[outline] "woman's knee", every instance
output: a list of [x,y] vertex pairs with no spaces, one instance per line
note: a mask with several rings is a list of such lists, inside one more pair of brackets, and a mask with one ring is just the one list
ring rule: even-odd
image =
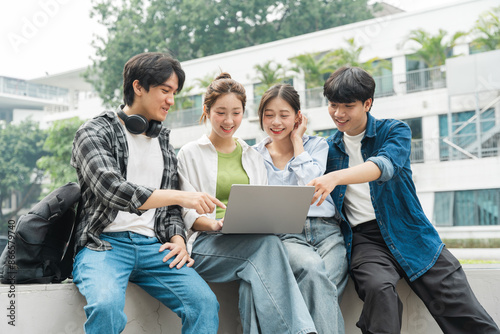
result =
[[283,243],[277,236],[273,235],[266,235],[264,236],[260,236],[259,244],[260,243],[259,249],[263,252],[265,252],[270,256],[278,252],[281,253],[286,254],[285,247],[284,249]]

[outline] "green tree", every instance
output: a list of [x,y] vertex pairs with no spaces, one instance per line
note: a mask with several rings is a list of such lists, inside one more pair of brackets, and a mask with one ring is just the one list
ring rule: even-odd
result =
[[36,162],[44,153],[42,148],[47,134],[39,128],[38,124],[30,120],[26,120],[17,125],[11,123],[6,125],[0,129],[0,204],[13,193],[19,195],[21,199],[16,208],[5,214],[0,206],[0,229],[5,229],[7,220],[15,217],[20,210],[32,200],[34,200],[42,178],[43,174],[40,170],[36,168]]
[[281,64],[277,63],[274,61],[267,61],[266,63],[260,64],[255,65],[254,68],[256,72],[256,78],[259,82],[255,89],[254,96],[260,96],[269,88],[274,85],[278,83],[282,83],[286,78],[286,68]]
[[217,76],[218,75],[214,72],[208,74],[203,77],[199,78],[197,78],[194,80],[196,84],[197,87],[203,90],[206,90],[208,86],[212,83]]
[[113,108],[122,102],[122,72],[126,61],[136,54],[148,51],[167,51],[150,42],[153,27],[149,29],[145,26],[146,2],[141,0],[123,0],[119,2],[110,0],[95,1],[91,16],[97,18],[98,22],[107,28],[107,36],[96,36],[92,44],[96,51],[96,56],[93,60],[93,64],[88,68],[84,76],[88,82],[92,84],[99,96],[107,107]]
[[441,29],[439,31],[435,36],[422,29],[411,30],[405,44],[411,41],[418,44],[418,47],[413,47],[411,50],[415,52],[413,58],[417,60],[422,60],[427,66],[429,68],[440,66],[445,64],[446,59],[452,52],[453,48],[457,43],[458,39],[466,34],[463,32],[458,32],[454,34],[449,38],[447,38],[448,34],[445,30]]
[[298,73],[303,73],[306,83],[306,87],[313,88],[322,87],[327,76],[341,66],[355,66],[363,68],[373,75],[380,75],[383,68],[391,69],[391,62],[386,60],[375,57],[365,62],[360,62],[360,57],[363,47],[356,44],[354,38],[346,39],[347,47],[336,49],[332,51],[321,53],[311,53],[300,55],[290,59],[294,66],[292,70]]
[[290,59],[293,65],[291,69],[293,71],[303,74],[306,84],[306,88],[314,88],[322,86],[327,75],[335,70],[336,62],[331,51],[325,53],[308,53],[300,55]]
[[194,88],[191,86],[184,86],[182,92],[181,92],[175,96],[175,104],[171,107],[169,111],[172,112],[184,110],[191,108],[194,106],[194,101],[192,100],[192,96],[190,95],[191,91]]
[[375,76],[381,75],[383,69],[392,69],[392,63],[386,59],[382,59],[378,57],[374,57],[366,61],[362,62],[360,60],[360,56],[364,48],[364,47],[356,44],[354,38],[350,38],[345,40],[347,47],[339,49],[332,51],[332,56],[335,62],[335,68],[338,68],[342,66],[354,66],[362,68],[368,72]]
[[105,104],[110,107],[119,103],[121,94],[121,75],[124,64],[133,55],[147,51],[169,52],[182,61],[197,58],[329,28],[371,18],[372,14],[366,0],[304,0],[298,1],[284,0],[280,1],[272,0],[225,1],[215,0],[148,0],[95,0],[92,14],[107,30],[107,36],[96,37],[93,44],[96,50],[96,56],[86,75],[87,80],[92,84]]
[[471,32],[471,33],[475,38],[472,43],[472,47],[480,50],[489,51],[493,50],[500,49],[500,6],[494,8],[489,11],[482,13],[476,22],[474,27]]
[[44,170],[46,175],[50,178],[50,183],[44,186],[44,191],[48,193],[69,182],[77,182],[77,177],[75,169],[70,165],[70,161],[72,152],[72,146],[75,134],[84,121],[77,117],[73,118],[54,122],[48,130],[48,134],[43,146],[44,151],[48,153],[39,159],[36,164],[39,169]]

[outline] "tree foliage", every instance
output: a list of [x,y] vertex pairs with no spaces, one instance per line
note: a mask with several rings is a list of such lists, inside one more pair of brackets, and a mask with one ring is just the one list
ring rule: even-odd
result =
[[48,135],[43,145],[43,149],[47,153],[37,161],[38,168],[45,171],[45,175],[49,176],[51,182],[44,186],[44,190],[48,193],[69,182],[77,182],[77,177],[75,169],[70,165],[70,161],[72,152],[72,145],[76,131],[84,122],[77,117],[73,118],[54,122],[48,131]]
[[366,0],[353,1],[349,0],[250,0],[246,1],[232,0],[94,0],[94,7],[91,15],[107,28],[107,37],[95,37],[94,44],[97,53],[92,65],[87,72],[87,77],[107,106],[118,103],[121,92],[121,75],[124,64],[133,55],[147,51],[169,52],[182,61],[197,58],[321,30],[371,18],[372,16]]
[[473,47],[487,51],[491,51],[493,50],[500,49],[500,6],[492,9],[480,15],[474,27],[471,32],[475,38],[472,43]]
[[0,129],[0,204],[14,192],[21,196],[21,201],[13,211],[5,214],[0,207],[0,220],[2,224],[15,215],[33,196],[37,189],[36,185],[40,183],[43,174],[36,168],[36,162],[44,153],[42,148],[47,134],[39,128],[38,124],[30,120],[26,120],[17,125],[11,123],[6,125]]
[[306,83],[306,88],[314,88],[323,86],[325,80],[330,73],[343,66],[356,66],[364,69],[374,75],[380,75],[382,67],[390,69],[391,65],[390,61],[376,57],[364,62],[360,60],[361,53],[364,47],[356,44],[354,38],[346,39],[347,47],[337,49],[322,53],[308,53],[300,55],[290,59],[293,65],[291,70],[304,75],[304,79]]
[[437,34],[433,35],[422,29],[411,30],[406,42],[412,41],[420,45],[416,47],[411,48],[415,53],[414,58],[418,60],[422,60],[427,66],[429,68],[440,66],[445,64],[446,58],[450,55],[453,48],[457,43],[458,39],[466,34],[463,32],[457,32],[448,38],[448,32],[442,29],[441,28]]
[[268,61],[261,64],[258,64],[254,66],[256,73],[256,78],[259,82],[255,90],[254,95],[256,96],[260,96],[264,94],[264,92],[272,86],[276,84],[284,82],[286,78],[286,68],[282,65],[273,61]]
[[304,74],[304,78],[307,88],[313,88],[322,86],[327,75],[335,70],[336,62],[332,52],[325,53],[308,53],[300,55],[290,59],[293,65],[290,70]]

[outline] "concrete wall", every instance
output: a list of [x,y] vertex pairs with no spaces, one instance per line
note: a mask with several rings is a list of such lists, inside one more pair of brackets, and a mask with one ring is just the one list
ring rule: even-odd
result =
[[[73,284],[54,284],[52,285],[19,285],[12,287],[0,284],[0,333],[63,334],[83,333],[85,317],[83,309],[85,301]],[[128,334],[147,333],[181,333],[180,319],[171,311],[134,284],[128,286],[125,310],[129,320],[124,332]],[[500,324],[500,291],[497,284],[500,279],[500,266],[488,265],[484,267],[465,267],[469,281],[479,300],[496,322]],[[402,334],[433,334],[442,333],[423,304],[409,288],[405,281],[400,281],[397,288],[404,306]],[[242,332],[237,305],[238,286],[235,282],[226,284],[211,284],[221,306],[219,334],[233,334]],[[363,307],[350,280],[341,305],[345,320],[347,334],[362,333],[354,326]],[[9,325],[11,312],[15,321],[15,326]],[[14,311],[8,310],[12,302],[14,301]],[[15,298],[11,298],[8,294],[15,294]]]

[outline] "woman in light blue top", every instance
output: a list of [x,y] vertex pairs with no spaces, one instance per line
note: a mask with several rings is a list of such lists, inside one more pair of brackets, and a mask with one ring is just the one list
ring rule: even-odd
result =
[[[188,249],[194,261],[193,267],[206,281],[219,283],[234,281],[239,282],[239,310],[244,334],[263,333],[295,334],[316,333],[313,322],[290,267],[286,251],[278,237],[271,235],[245,235],[216,233],[222,229],[224,213],[220,210],[205,214],[200,214],[191,209],[184,209],[183,214],[184,221],[188,234]],[[181,189],[208,193],[227,204],[230,186],[235,183],[258,184],[266,184],[267,178],[263,160],[260,154],[242,140],[233,136],[241,124],[245,107],[246,97],[244,86],[232,79],[228,73],[223,73],[209,85],[205,94],[202,121],[210,120],[211,130],[209,135],[203,135],[199,140],[189,143],[182,147],[178,154],[178,169]],[[257,212],[254,219],[258,219]]]
[[[319,333],[344,333],[344,323],[339,304],[347,282],[347,262],[345,246],[339,223],[339,216],[330,196],[319,206],[311,205],[302,234],[287,234],[282,236],[282,240],[288,252],[291,266],[300,289]],[[257,151],[263,156],[268,174],[268,183],[272,185],[306,185],[313,179],[324,174],[327,160],[328,146],[324,138],[304,135],[307,128],[307,117],[301,113],[299,95],[291,85],[277,85],[270,88],[262,97],[258,111],[261,128],[269,135],[256,146]]]

